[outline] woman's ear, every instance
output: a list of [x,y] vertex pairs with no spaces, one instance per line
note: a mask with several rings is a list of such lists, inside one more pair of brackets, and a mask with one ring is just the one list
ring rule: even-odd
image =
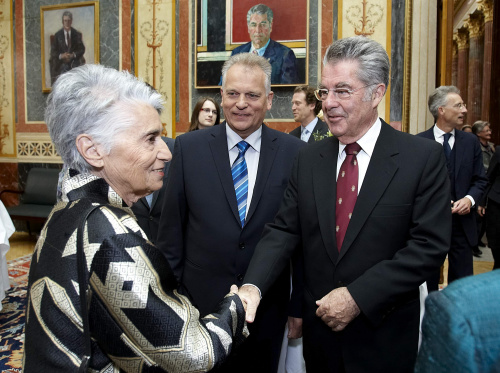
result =
[[79,134],[76,139],[76,145],[78,150],[81,155],[90,165],[94,167],[99,168],[103,167],[104,163],[102,154],[101,147],[95,144],[91,136],[87,134]]

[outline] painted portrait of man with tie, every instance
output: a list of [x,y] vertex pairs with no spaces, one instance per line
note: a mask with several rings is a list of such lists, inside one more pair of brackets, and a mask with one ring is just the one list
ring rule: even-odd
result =
[[65,11],[62,16],[62,22],[63,26],[51,39],[51,53],[50,63],[51,83],[53,84],[59,75],[70,70],[75,67],[85,64],[85,57],[84,59],[85,48],[83,41],[82,33],[72,27],[73,17],[72,13],[69,11]]
[[58,77],[76,67],[89,63],[95,63],[99,62],[98,51],[98,13],[95,9],[97,2],[84,2],[74,6],[69,4],[41,7],[42,43],[42,51],[43,91],[48,92]]

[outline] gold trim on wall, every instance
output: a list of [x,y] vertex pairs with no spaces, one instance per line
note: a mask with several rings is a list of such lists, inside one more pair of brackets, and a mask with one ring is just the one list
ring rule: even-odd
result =
[[175,39],[175,0],[136,0],[134,5],[135,41],[135,75],[147,82],[163,95],[165,101],[164,110],[161,116],[164,136],[175,137],[175,65],[176,48]]
[[402,131],[408,133],[409,131],[410,105],[411,89],[411,70],[412,48],[411,49],[412,41],[412,18],[413,0],[405,0],[405,20],[404,51],[404,66],[403,89],[402,121]]

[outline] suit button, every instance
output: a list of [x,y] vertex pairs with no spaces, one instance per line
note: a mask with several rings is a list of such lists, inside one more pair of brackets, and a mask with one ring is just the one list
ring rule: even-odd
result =
[[149,220],[152,221],[153,221],[153,217],[151,216],[149,216]]
[[338,281],[337,287],[344,287],[345,286],[343,282],[342,281]]
[[242,281],[244,277],[242,274],[238,274],[237,276],[237,280],[240,281]]
[[242,242],[240,244],[239,242],[239,247],[241,250],[245,249],[245,244],[246,243]]

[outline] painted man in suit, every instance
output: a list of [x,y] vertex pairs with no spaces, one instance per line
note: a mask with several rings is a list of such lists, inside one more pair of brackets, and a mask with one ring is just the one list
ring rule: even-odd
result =
[[51,82],[53,84],[59,75],[70,70],[75,67],[85,64],[85,60],[83,56],[85,52],[85,47],[83,43],[82,34],[72,27],[72,23],[73,17],[71,12],[65,11],[62,17],[62,22],[63,26],[51,39],[50,64]]
[[240,293],[247,303],[247,322],[253,322],[253,311],[260,301],[258,289],[262,291],[262,303],[269,297],[268,289],[293,254],[299,250],[303,264],[303,328],[304,356],[308,372],[412,372],[417,354],[419,331],[419,286],[442,264],[449,246],[451,223],[447,174],[444,155],[440,145],[396,130],[379,118],[377,109],[389,83],[390,65],[388,55],[380,44],[365,37],[353,37],[335,41],[326,51],[318,96],[323,102],[324,117],[333,136],[305,147],[299,153],[280,209],[273,223],[267,225],[250,264]]
[[248,31],[251,41],[236,48],[232,51],[231,56],[241,53],[255,53],[267,59],[270,63],[272,67],[271,84],[295,84],[299,82],[296,57],[293,51],[289,48],[271,39],[270,39],[273,23],[273,12],[267,5],[259,4],[252,7],[247,14],[247,21]]
[[292,100],[292,111],[296,122],[300,123],[300,126],[291,131],[290,134],[308,143],[312,143],[316,141],[317,138],[321,139],[325,137],[328,131],[328,127],[325,122],[318,118],[317,116],[321,110],[322,104],[315,96],[314,89],[309,86],[303,85],[295,88]]
[[[271,66],[267,60],[254,54],[245,53],[232,56],[224,65],[222,71],[223,81],[221,92],[225,122],[218,126],[185,134],[176,139],[160,224],[157,245],[168,259],[183,291],[188,294],[201,313],[212,308],[227,291],[227,285],[236,284],[241,286],[248,265],[265,224],[272,221],[278,209],[291,172],[294,159],[303,142],[287,134],[268,128],[263,122],[266,113],[272,106],[273,93],[270,89]],[[250,336],[241,349],[237,350],[221,371],[228,372],[276,372],[287,315],[290,275],[288,270],[283,267],[277,275],[278,279],[270,291],[272,295],[268,302],[263,301],[260,322],[250,326]]]
[[[450,181],[452,222],[451,244],[448,255],[448,283],[460,278],[473,274],[473,267],[472,248],[478,243],[474,206],[480,202],[487,184],[487,180],[484,171],[482,153],[477,136],[456,129],[462,126],[467,110],[458,90],[455,86],[440,86],[430,95],[428,102],[429,109],[435,120],[435,126],[417,135],[440,143],[446,156],[448,173]],[[427,282],[429,291],[438,290],[439,273],[435,273]]]
[[[143,229],[150,241],[155,245],[158,232],[158,228],[163,204],[163,199],[167,182],[168,174],[170,166],[170,162],[166,162],[164,170],[163,184],[162,188],[145,197],[140,199],[131,207],[138,221],[139,226]],[[167,145],[172,154],[173,152],[175,140],[167,137],[162,137],[162,139]]]

